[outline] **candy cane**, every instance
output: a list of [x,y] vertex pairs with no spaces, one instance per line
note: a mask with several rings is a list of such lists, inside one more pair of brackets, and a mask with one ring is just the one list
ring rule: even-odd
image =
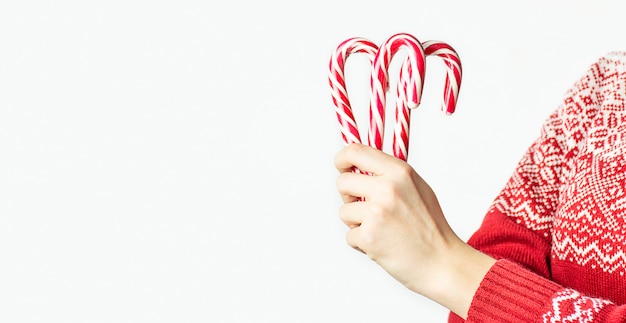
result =
[[354,53],[364,53],[372,64],[378,50],[378,46],[372,42],[364,38],[358,37],[354,37],[346,40],[341,43],[332,54],[329,65],[329,83],[331,88],[332,100],[336,107],[335,111],[339,122],[342,138],[345,144],[356,143],[361,143],[360,134],[354,116],[345,84],[344,69],[347,58]]
[[425,51],[421,44],[414,36],[404,33],[400,33],[392,36],[381,45],[374,59],[370,84],[371,88],[370,112],[369,145],[382,150],[384,131],[386,95],[389,77],[388,72],[390,64],[395,54],[406,48],[408,52],[408,57],[401,69],[401,75],[397,90],[398,96],[396,108],[396,128],[394,132],[393,149],[395,156],[406,161],[408,152],[409,124],[410,108],[418,107],[422,91],[425,72]]
[[434,55],[442,58],[447,66],[447,73],[445,81],[444,98],[442,108],[447,114],[452,114],[455,110],[456,105],[461,84],[462,70],[460,59],[456,51],[449,45],[441,41],[431,40],[423,43],[424,51],[427,56]]

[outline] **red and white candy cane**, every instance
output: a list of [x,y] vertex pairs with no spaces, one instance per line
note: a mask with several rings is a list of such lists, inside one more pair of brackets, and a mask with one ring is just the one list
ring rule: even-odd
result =
[[374,61],[371,77],[370,124],[369,133],[370,145],[382,151],[384,131],[386,95],[389,80],[389,68],[394,56],[403,49],[407,50],[408,56],[402,67],[398,84],[395,116],[396,120],[392,144],[392,148],[394,156],[406,161],[408,156],[409,123],[410,109],[418,106],[420,101],[425,73],[425,52],[421,44],[414,36],[404,33],[400,33],[392,36],[381,45]]
[[447,114],[452,114],[455,110],[461,83],[462,71],[461,61],[456,51],[449,45],[440,41],[431,40],[423,43],[424,50],[427,56],[433,55],[442,58],[447,66],[447,73],[444,87],[444,96],[442,108]]
[[354,116],[347,91],[345,80],[344,69],[347,58],[352,54],[357,53],[364,53],[367,57],[372,65],[376,54],[378,50],[378,46],[365,38],[353,37],[342,42],[332,54],[329,65],[329,76],[328,78],[331,89],[332,99],[334,104],[337,118],[340,124],[340,128],[343,141],[347,144],[356,143],[361,143],[360,134]]
[[[416,89],[415,85],[410,83],[411,79],[415,79],[410,70],[411,64],[404,64],[400,71],[400,80],[398,84],[397,94],[398,98],[396,102],[394,135],[392,144],[394,156],[406,161],[408,157],[408,145],[409,131],[410,111],[418,106],[421,98],[421,87],[418,88],[417,102],[414,97],[407,97],[402,94],[412,95],[411,90]],[[449,45],[440,41],[431,40],[427,41],[422,44],[425,56],[437,56],[443,59],[447,67],[447,71],[444,88],[442,110],[449,114],[454,113],[461,84],[462,70],[460,59],[456,51]],[[422,73],[420,86],[423,86],[424,75]]]

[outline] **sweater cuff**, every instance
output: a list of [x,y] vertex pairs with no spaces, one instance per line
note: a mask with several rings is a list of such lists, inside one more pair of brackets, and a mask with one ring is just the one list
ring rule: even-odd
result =
[[471,304],[466,322],[537,322],[551,303],[552,296],[563,287],[510,261],[501,259],[494,264],[484,278],[475,294]]

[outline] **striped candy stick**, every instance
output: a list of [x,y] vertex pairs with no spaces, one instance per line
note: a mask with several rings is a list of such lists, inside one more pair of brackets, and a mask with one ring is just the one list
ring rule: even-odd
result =
[[443,59],[447,67],[447,73],[445,81],[443,99],[442,110],[449,114],[454,113],[461,84],[462,72],[462,67],[460,59],[456,51],[449,45],[441,41],[431,40],[423,43],[424,51],[427,56],[437,56]]
[[394,56],[402,49],[407,49],[408,56],[401,69],[401,74],[397,90],[398,98],[396,108],[396,126],[394,131],[393,150],[396,157],[406,161],[408,150],[410,108],[418,107],[422,91],[425,72],[425,52],[420,42],[412,35],[405,33],[399,33],[392,36],[381,45],[374,59],[370,84],[371,88],[370,113],[369,144],[382,151],[384,132],[386,93],[388,89],[389,79],[388,70]]
[[412,88],[410,75],[410,64],[405,62],[401,67],[399,80],[397,84],[396,94],[397,96],[394,114],[395,122],[392,146],[394,156],[407,162],[408,157],[410,120],[411,113],[411,109],[417,107],[421,99],[422,86],[419,86],[417,100],[412,102],[413,103],[410,107],[408,97],[412,95],[412,93],[407,93],[410,88]]

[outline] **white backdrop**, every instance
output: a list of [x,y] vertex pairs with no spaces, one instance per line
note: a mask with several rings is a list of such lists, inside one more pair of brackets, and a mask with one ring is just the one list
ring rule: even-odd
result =
[[[447,117],[439,110],[445,65],[436,59],[429,59],[423,104],[413,113],[410,162],[434,188],[453,228],[465,239],[477,228],[488,206],[513,171],[515,164],[565,92],[590,64],[608,51],[626,49],[623,25],[624,1],[302,1],[5,1],[0,4],[0,322],[444,322],[448,311],[427,299],[408,291],[367,258],[345,245],[345,228],[336,215],[341,202],[335,188],[334,156],[342,146],[327,81],[328,58],[340,41],[357,35],[379,43],[395,32],[409,32],[421,40],[440,39],[456,48],[463,62],[464,76],[456,114]],[[349,64],[349,87],[356,113],[365,113],[368,72],[363,64]]]

